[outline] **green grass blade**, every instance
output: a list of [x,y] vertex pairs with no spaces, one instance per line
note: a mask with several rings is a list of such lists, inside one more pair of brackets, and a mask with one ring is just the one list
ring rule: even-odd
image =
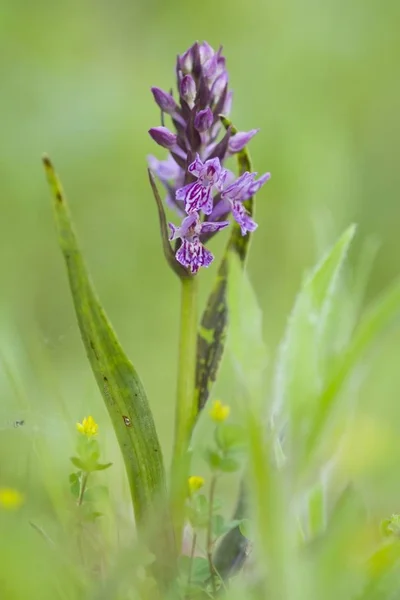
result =
[[304,448],[317,406],[321,385],[326,375],[325,370],[329,364],[326,359],[325,329],[330,326],[330,318],[339,280],[339,276],[355,231],[355,226],[350,226],[315,268],[305,279],[290,316],[283,341],[281,345],[276,369],[273,402],[273,410],[274,418],[277,422],[277,436],[281,427],[280,419],[289,419],[290,440],[299,458]]
[[[245,237],[241,235],[240,226],[234,221],[231,235],[224,253],[218,272],[217,277],[211,292],[202,318],[198,336],[197,351],[196,388],[198,411],[202,410],[208,399],[212,386],[216,379],[218,370],[225,346],[228,320],[227,299],[228,258],[232,254],[237,255],[244,266],[251,237],[249,232]],[[251,160],[246,148],[237,154],[239,174],[252,170]],[[254,198],[250,198],[244,205],[250,214],[254,214]],[[225,128],[231,127],[232,135],[238,131],[225,117],[221,117]]]
[[91,366],[111,419],[125,463],[134,509],[136,521],[139,528],[145,524],[155,502],[162,501],[165,494],[165,475],[161,450],[153,419],[143,386],[133,366],[126,356],[97,298],[82,257],[72,223],[67,202],[56,174],[48,158],[43,158],[47,177],[53,196],[54,213],[59,242],[66,264],[75,309],[82,337]]
[[324,388],[319,398],[318,407],[307,442],[306,449],[308,458],[315,449],[322,435],[336,400],[347,380],[366,352],[377,340],[384,330],[400,313],[400,281],[397,281],[372,305],[361,320],[348,347],[342,356],[340,361]]

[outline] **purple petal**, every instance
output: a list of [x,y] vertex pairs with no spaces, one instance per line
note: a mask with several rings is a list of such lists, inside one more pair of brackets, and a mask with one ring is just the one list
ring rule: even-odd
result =
[[179,235],[179,228],[174,225],[173,223],[169,222],[168,225],[170,230],[170,234],[169,239],[171,241],[177,238],[177,237],[181,237]]
[[226,61],[225,57],[221,56],[220,53],[221,51],[222,53],[222,46],[219,51],[219,55],[218,58],[216,76],[217,76],[221,75],[226,69]]
[[195,182],[177,190],[176,199],[185,201],[185,211],[188,213],[201,210],[207,214],[212,211],[212,202],[211,189],[203,185],[199,182]]
[[206,197],[204,202],[201,207],[202,212],[206,215],[210,215],[212,213],[213,209],[213,205],[214,203],[210,188],[207,189],[208,193]]
[[186,185],[176,190],[176,199],[179,200],[184,201],[186,200],[186,196],[190,193],[191,188],[195,185],[195,182]]
[[224,177],[225,170],[221,166],[219,158],[215,158],[206,160],[200,173],[199,177],[204,185],[209,186],[217,185],[221,177]]
[[157,159],[154,155],[148,155],[147,159],[150,169],[156,174],[159,179],[164,181],[173,180],[177,180],[181,179],[184,174],[183,171],[177,164],[170,154],[167,159],[162,161]]
[[216,99],[220,97],[228,82],[228,75],[226,71],[223,71],[217,78],[214,83],[211,90],[211,93],[214,97]]
[[170,241],[179,238],[183,239],[189,235],[192,236],[193,232],[190,231],[193,227],[199,220],[198,213],[194,213],[185,217],[182,222],[180,227],[176,227],[173,223],[169,223],[170,230],[171,232]]
[[224,198],[228,198],[231,200],[243,201],[249,197],[248,192],[249,187],[252,185],[257,174],[253,173],[245,172],[235,181],[231,184],[224,190],[222,192],[221,196]]
[[201,224],[201,233],[211,233],[216,232],[228,226],[229,225],[229,221],[222,221],[220,222],[205,222]]
[[188,48],[183,54],[178,57],[178,61],[179,67],[182,71],[184,73],[190,73],[193,67],[193,47]]
[[249,189],[250,195],[251,196],[255,195],[262,186],[265,183],[271,178],[271,174],[268,172],[263,175],[256,181],[251,185]]
[[199,46],[199,53],[201,64],[203,65],[215,55],[215,51],[214,50],[207,42],[203,41]]
[[202,245],[198,239],[193,242],[190,242],[184,239],[176,254],[176,258],[178,262],[190,270],[193,274],[197,273],[200,267],[207,267],[210,265],[214,258],[211,252]]
[[201,133],[206,131],[212,126],[214,118],[211,110],[208,106],[207,108],[198,112],[195,117],[194,122],[194,127]]
[[238,201],[234,201],[232,204],[232,214],[237,223],[240,225],[242,235],[246,235],[247,231],[254,231],[258,226],[248,213],[242,203]]
[[193,108],[196,95],[196,85],[194,80],[191,75],[185,75],[182,79],[180,83],[180,94],[182,98],[186,101],[190,108]]
[[198,154],[196,154],[196,158],[194,162],[189,165],[188,170],[190,173],[198,177],[202,185],[207,188],[210,188],[214,186],[218,189],[221,189],[226,177],[227,171],[221,167],[219,158],[215,158],[207,160],[203,163]]
[[177,105],[173,97],[168,93],[157,87],[152,87],[151,90],[153,94],[155,100],[158,105],[161,109],[163,111],[168,114],[172,114],[177,110]]
[[230,114],[232,106],[233,95],[233,91],[229,91],[226,96],[225,102],[222,113],[227,116]]
[[213,254],[207,249],[204,245],[200,244],[201,248],[198,253],[198,258],[200,266],[207,267],[213,262],[214,258]]
[[229,173],[230,172],[226,169],[221,169],[220,175],[218,180],[215,185],[216,185],[216,188],[221,192],[222,191],[228,177]]
[[205,77],[209,80],[213,80],[216,76],[217,75],[218,63],[218,56],[219,55],[215,54],[214,55],[206,61],[205,62],[203,66],[203,73]]
[[239,132],[234,135],[230,138],[229,145],[229,151],[232,153],[240,152],[258,132],[260,129],[253,129],[247,132]]
[[155,142],[161,146],[168,149],[172,149],[176,144],[177,138],[176,134],[172,133],[168,128],[161,126],[153,128],[149,129],[149,133]]
[[199,154],[196,153],[196,157],[194,161],[189,165],[188,170],[191,174],[199,178],[204,168],[204,164],[200,158]]

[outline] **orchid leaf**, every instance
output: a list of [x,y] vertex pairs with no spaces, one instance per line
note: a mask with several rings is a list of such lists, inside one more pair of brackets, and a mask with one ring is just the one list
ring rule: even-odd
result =
[[[143,386],[135,369],[126,356],[98,299],[81,254],[71,219],[67,202],[59,180],[49,159],[46,156],[43,160],[48,181],[53,197],[53,205],[58,239],[66,264],[70,287],[82,338],[93,372],[111,419],[124,460],[134,507],[136,522],[139,528],[144,525],[155,502],[163,499],[166,493],[165,486],[165,476],[161,449],[148,401]],[[104,469],[110,465],[98,465]]]

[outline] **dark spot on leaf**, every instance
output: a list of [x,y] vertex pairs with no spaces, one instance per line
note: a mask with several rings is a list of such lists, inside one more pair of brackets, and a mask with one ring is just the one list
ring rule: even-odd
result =
[[97,353],[96,349],[92,340],[90,338],[89,343],[91,348],[97,360],[99,360],[99,357]]
[[63,200],[61,192],[58,190],[57,189],[56,196],[57,199],[61,204]]
[[126,426],[129,427],[133,426],[132,425],[131,419],[128,417],[123,415],[123,417],[122,417]]

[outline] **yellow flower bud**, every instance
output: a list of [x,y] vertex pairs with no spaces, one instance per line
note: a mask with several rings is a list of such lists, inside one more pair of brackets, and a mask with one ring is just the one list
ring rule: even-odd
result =
[[204,486],[205,482],[204,478],[200,476],[190,476],[188,480],[188,482],[190,494],[192,494],[196,492],[202,488]]
[[215,400],[212,407],[209,413],[211,418],[214,422],[219,423],[224,422],[229,416],[230,412],[230,408],[228,405],[224,405],[220,400]]
[[98,425],[95,421],[92,416],[88,416],[83,419],[82,423],[77,423],[76,426],[78,431],[88,437],[90,437],[95,436],[98,432]]
[[20,507],[23,503],[24,499],[22,494],[18,490],[11,488],[0,488],[0,507],[7,509],[16,509]]

